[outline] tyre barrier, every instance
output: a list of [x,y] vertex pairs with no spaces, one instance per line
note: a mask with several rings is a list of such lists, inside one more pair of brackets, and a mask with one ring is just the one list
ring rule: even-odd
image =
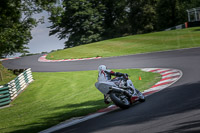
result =
[[28,69],[27,69],[16,77],[16,78],[5,85],[4,86],[0,86],[0,107],[6,106],[6,105],[10,104],[10,102],[14,100],[33,80],[33,78],[31,68],[30,68]]

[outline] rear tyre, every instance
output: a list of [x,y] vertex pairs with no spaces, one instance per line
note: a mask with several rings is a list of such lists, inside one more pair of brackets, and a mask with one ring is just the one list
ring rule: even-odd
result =
[[130,106],[131,105],[130,102],[127,97],[119,93],[112,93],[114,92],[110,93],[110,97],[115,104],[116,105],[121,108],[124,109],[128,109]]

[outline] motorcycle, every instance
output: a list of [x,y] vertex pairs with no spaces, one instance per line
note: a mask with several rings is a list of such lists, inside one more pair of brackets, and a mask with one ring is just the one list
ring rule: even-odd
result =
[[134,103],[138,101],[140,102],[144,102],[145,101],[145,97],[140,91],[135,88],[132,82],[128,77],[129,77],[127,73],[126,76],[116,77],[113,79],[109,81],[105,82],[97,82],[95,83],[95,87],[102,93],[114,102],[115,105],[123,109],[127,109]]

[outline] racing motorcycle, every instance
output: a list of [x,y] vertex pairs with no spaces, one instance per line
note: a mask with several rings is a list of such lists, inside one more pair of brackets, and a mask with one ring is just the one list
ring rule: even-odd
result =
[[96,82],[95,85],[98,90],[105,95],[114,102],[115,105],[123,109],[127,109],[128,108],[134,103],[138,101],[140,102],[144,102],[145,101],[145,97],[139,90],[135,89],[135,88],[132,82],[128,77],[129,77],[127,73],[126,76],[116,77],[110,81],[104,82]]

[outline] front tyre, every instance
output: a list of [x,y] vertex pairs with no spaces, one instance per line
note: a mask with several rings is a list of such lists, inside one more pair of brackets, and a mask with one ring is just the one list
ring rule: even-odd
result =
[[111,92],[110,95],[111,100],[116,104],[114,105],[116,105],[121,108],[124,109],[128,109],[130,106],[130,102],[126,96],[119,93],[117,93]]

